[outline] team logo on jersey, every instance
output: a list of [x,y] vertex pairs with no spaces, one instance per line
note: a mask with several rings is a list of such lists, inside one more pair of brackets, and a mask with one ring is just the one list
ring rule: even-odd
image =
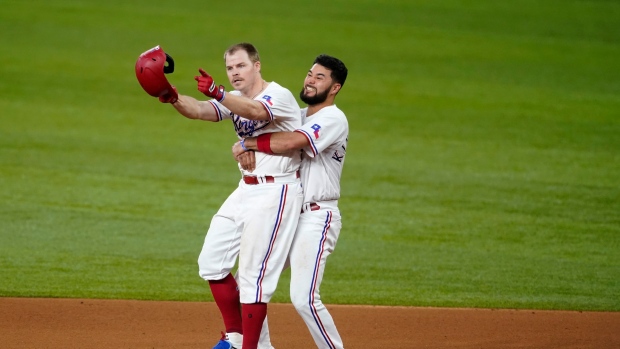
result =
[[271,102],[272,97],[267,95],[263,95],[265,96],[262,96],[262,100],[263,99],[271,106],[273,106],[272,100]]
[[317,124],[315,124],[312,126],[311,127],[314,131],[315,140],[316,139],[320,138],[319,137],[319,131],[321,128],[321,126]]
[[269,125],[271,121],[267,120],[249,120],[241,117],[237,115],[233,115],[232,119],[234,124],[235,130],[241,138],[254,136],[255,132]]

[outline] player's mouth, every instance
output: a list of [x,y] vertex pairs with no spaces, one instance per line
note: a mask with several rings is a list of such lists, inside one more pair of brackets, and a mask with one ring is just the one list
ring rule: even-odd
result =
[[305,86],[305,92],[308,93],[315,92],[316,94],[316,88],[309,86]]

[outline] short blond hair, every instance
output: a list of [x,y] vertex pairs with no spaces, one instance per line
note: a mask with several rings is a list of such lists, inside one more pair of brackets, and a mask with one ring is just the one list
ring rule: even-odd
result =
[[250,60],[254,63],[261,61],[259,55],[258,51],[255,46],[249,43],[242,42],[244,43],[239,43],[231,46],[226,50],[224,56],[224,60],[226,60],[227,55],[231,55],[240,50],[242,50],[246,51]]

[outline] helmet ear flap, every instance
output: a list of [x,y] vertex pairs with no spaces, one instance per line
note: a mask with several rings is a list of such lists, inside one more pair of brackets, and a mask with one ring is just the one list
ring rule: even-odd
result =
[[141,54],[136,62],[135,69],[136,76],[142,88],[150,95],[154,97],[159,97],[173,90],[165,75],[174,72],[174,62],[171,56],[165,53],[161,47],[157,46],[150,49]]
[[166,64],[163,69],[164,73],[165,74],[169,74],[174,72],[174,61],[172,57],[167,53],[165,53],[167,66]]

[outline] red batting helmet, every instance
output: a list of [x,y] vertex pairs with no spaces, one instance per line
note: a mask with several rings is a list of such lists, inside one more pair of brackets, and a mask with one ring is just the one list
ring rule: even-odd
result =
[[[172,58],[161,49],[159,45],[146,51],[140,55],[136,63],[135,68],[136,76],[143,89],[150,95],[154,97],[158,97],[166,94],[170,91],[172,91],[172,87],[168,81],[164,74],[168,74],[174,72],[174,62]],[[166,61],[169,65],[165,65]]]

